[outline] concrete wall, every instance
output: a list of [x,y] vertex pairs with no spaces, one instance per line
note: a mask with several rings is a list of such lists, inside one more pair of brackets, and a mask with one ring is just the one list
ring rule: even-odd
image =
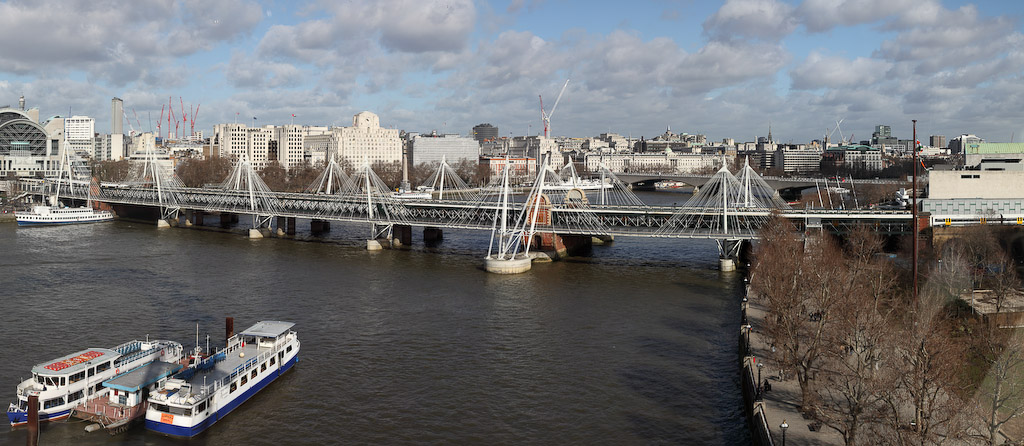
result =
[[987,199],[1008,199],[1024,197],[1024,172],[1014,171],[973,171],[969,170],[953,171],[934,171],[929,171],[929,199],[938,199],[970,198]]

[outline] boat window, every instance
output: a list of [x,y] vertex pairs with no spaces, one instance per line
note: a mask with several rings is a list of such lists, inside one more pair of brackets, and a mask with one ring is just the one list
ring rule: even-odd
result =
[[56,377],[49,376],[45,376],[47,377],[44,377],[44,384],[48,386],[57,386],[59,382]]
[[248,379],[249,378],[245,375],[242,375],[240,381],[240,385],[244,385],[247,383]]
[[109,361],[99,364],[96,368],[96,372],[99,373],[107,370],[111,367],[111,363]]
[[228,392],[233,392],[237,390],[237,384],[234,382],[232,382],[230,386],[230,391]]
[[89,368],[88,371],[87,376],[90,377],[94,376],[95,374],[95,367],[91,367],[93,368]]
[[286,350],[286,352],[291,352],[292,350],[292,346],[289,345]]
[[261,365],[261,372],[265,371],[267,367],[267,363],[266,362]]
[[97,393],[103,390],[102,382],[98,383],[94,386],[94,392]]
[[62,386],[66,385],[66,377],[60,377],[60,385]]
[[79,391],[73,393],[68,396],[68,403],[76,401],[80,399],[84,396],[84,394],[83,390],[79,390]]
[[273,366],[275,364],[276,358],[272,357],[271,357],[270,361],[270,365]]
[[82,371],[74,374],[70,376],[69,381],[69,383],[74,383],[80,381],[85,378],[86,371]]
[[205,401],[204,401],[197,406],[196,412],[199,413],[204,412],[206,408],[207,404]]
[[152,406],[156,411],[163,412],[168,412],[169,408],[167,405],[161,404],[156,404]]
[[254,369],[251,374],[252,379],[253,378],[256,378],[257,376],[258,371],[255,369]]
[[50,408],[61,406],[65,404],[65,401],[63,397],[57,397],[59,398],[52,399],[45,401],[43,409],[52,409]]
[[36,382],[40,384],[45,384],[44,377],[43,377],[39,375],[35,375],[34,377]]

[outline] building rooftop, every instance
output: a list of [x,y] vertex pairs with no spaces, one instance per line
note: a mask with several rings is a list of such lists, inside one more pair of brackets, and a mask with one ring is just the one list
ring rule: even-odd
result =
[[295,323],[279,321],[260,321],[239,334],[243,335],[270,338],[276,338],[287,332],[290,328],[294,326]]
[[966,154],[1019,154],[1024,153],[1024,143],[976,143],[967,145],[966,150]]

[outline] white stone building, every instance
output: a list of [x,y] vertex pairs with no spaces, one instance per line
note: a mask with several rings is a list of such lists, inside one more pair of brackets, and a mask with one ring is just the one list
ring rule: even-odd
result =
[[73,116],[69,118],[65,118],[64,128],[65,132],[64,135],[73,151],[82,155],[86,155],[91,158],[95,158],[95,143],[94,139],[95,131],[95,119],[87,116]]
[[423,163],[439,163],[444,159],[450,164],[455,164],[465,160],[478,162],[480,155],[480,144],[476,139],[463,137],[456,134],[446,134],[442,135],[415,135],[410,142],[410,157],[412,166]]
[[[610,171],[633,173],[643,172],[676,173],[691,173],[721,166],[722,155],[683,153],[675,153],[668,151],[663,153],[631,153],[625,154],[615,153],[605,154],[589,153],[584,156],[584,165],[589,172],[597,172],[603,163]],[[732,163],[732,157],[727,157],[726,162]]]

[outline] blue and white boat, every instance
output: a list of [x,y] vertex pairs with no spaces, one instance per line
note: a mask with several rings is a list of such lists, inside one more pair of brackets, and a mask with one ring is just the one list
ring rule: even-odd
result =
[[32,368],[32,377],[17,385],[17,401],[9,405],[7,415],[12,426],[25,425],[28,420],[28,398],[30,394],[38,394],[39,408],[39,422],[53,421],[67,418],[76,406],[107,394],[110,390],[103,385],[104,381],[122,373],[158,360],[172,362],[179,361],[183,356],[183,348],[181,344],[171,341],[145,341],[133,340],[110,349],[102,348],[90,348],[38,364]]
[[262,321],[228,339],[227,347],[201,361],[197,361],[165,382],[162,388],[150,394],[145,420],[146,429],[171,436],[188,438],[196,436],[214,424],[287,371],[297,362],[300,343],[295,332],[291,330],[293,323],[278,321]]
[[96,210],[91,207],[82,207],[72,208],[56,205],[52,206],[34,206],[31,212],[14,212],[18,226],[51,225],[93,223],[112,221],[114,217],[111,211],[103,210]]
[[[66,139],[64,146],[61,150],[60,174],[47,183],[52,189],[52,195],[46,197],[49,205],[39,205],[33,206],[31,211],[15,211],[15,218],[19,226],[58,225],[92,223],[113,221],[114,216],[111,211],[94,209],[92,205],[92,189],[89,182],[82,180],[76,180],[70,157],[71,150]],[[86,206],[76,207],[63,206],[60,200],[60,191],[65,187],[69,193],[74,192],[75,188],[84,189],[88,199]]]

